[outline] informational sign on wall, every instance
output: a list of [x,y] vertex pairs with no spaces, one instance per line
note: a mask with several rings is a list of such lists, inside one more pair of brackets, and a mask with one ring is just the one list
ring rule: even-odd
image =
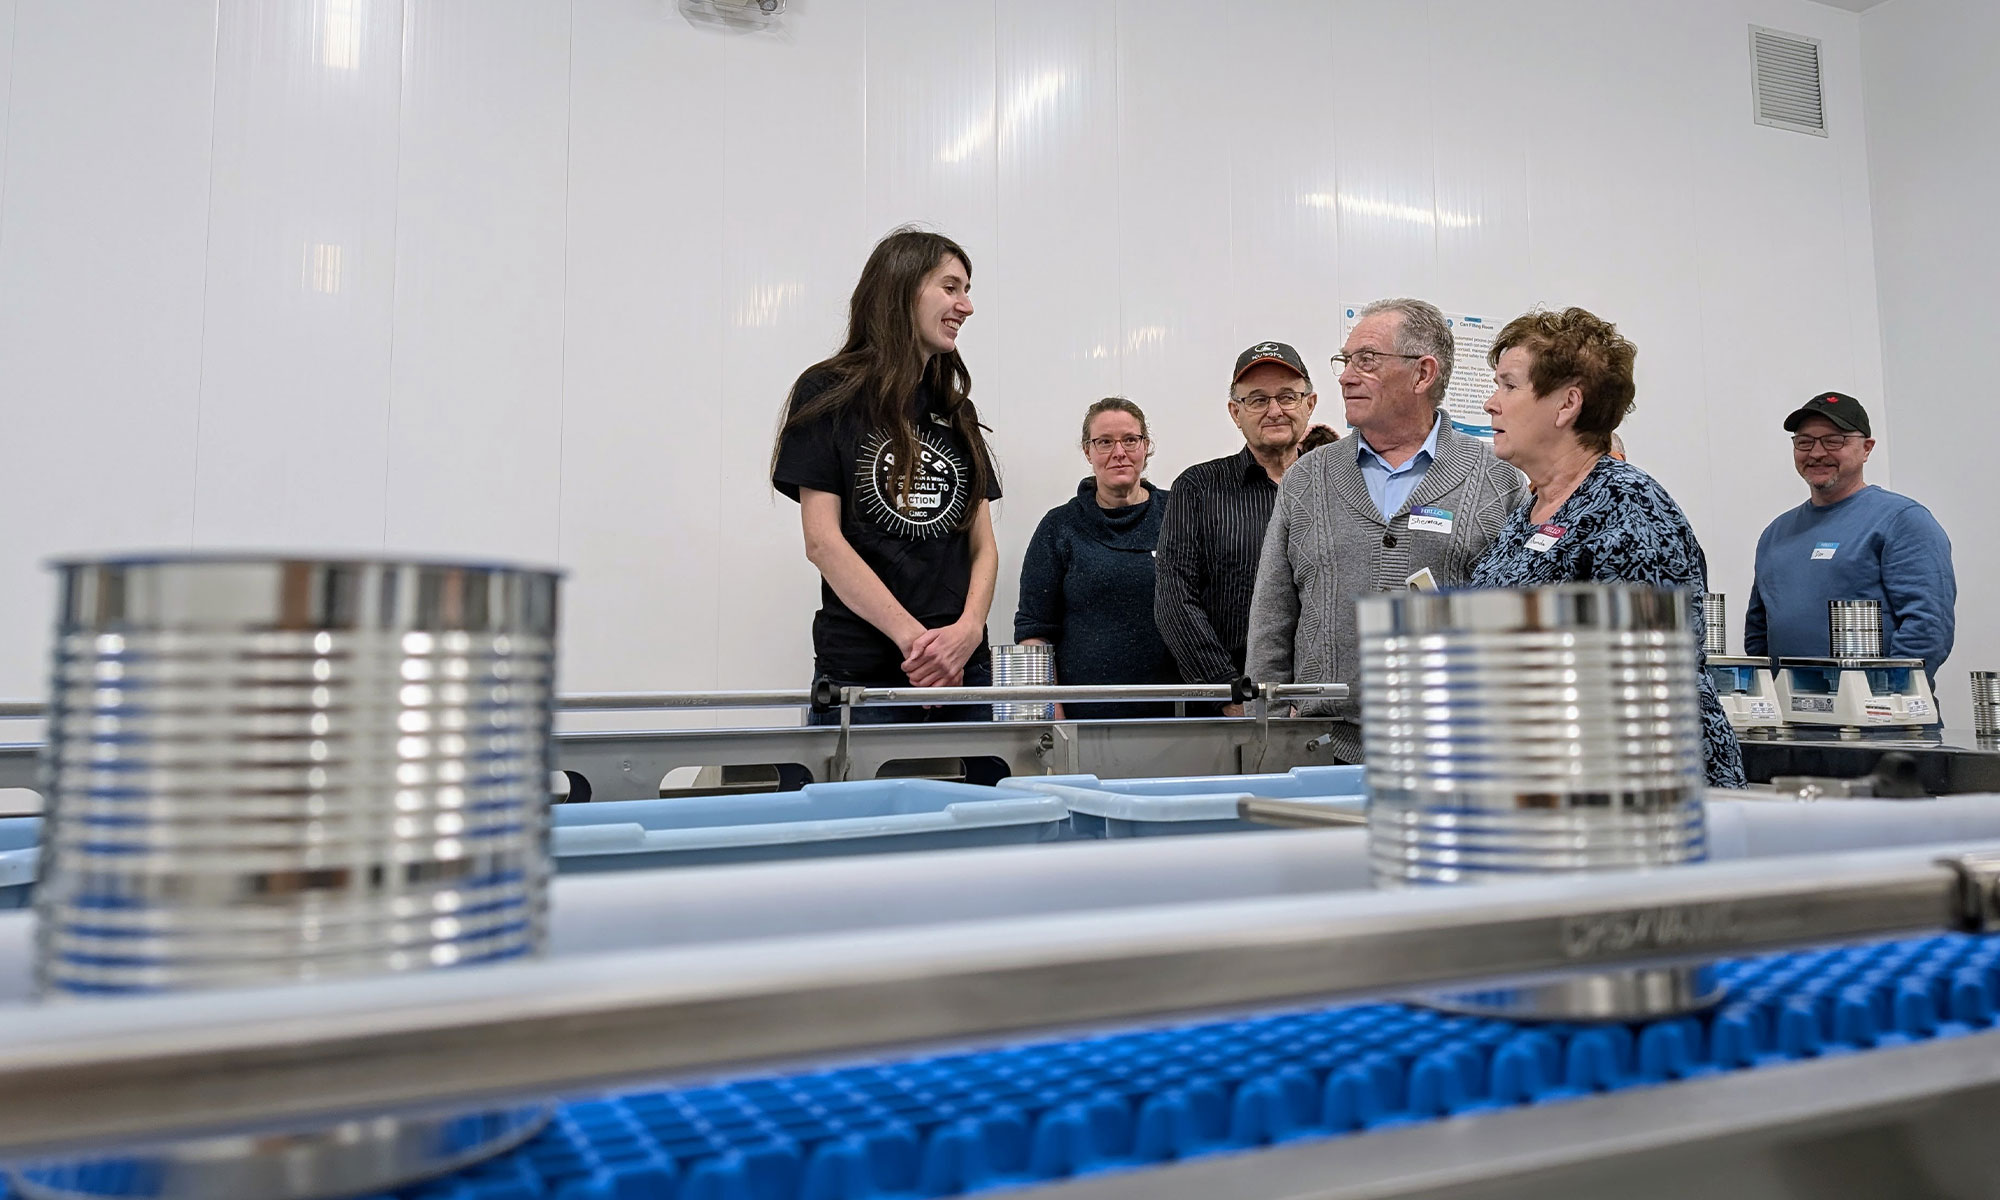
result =
[[[1492,372],[1487,356],[1502,324],[1487,317],[1445,311],[1444,316],[1453,333],[1455,353],[1451,379],[1446,391],[1444,407],[1448,417],[1458,431],[1490,440],[1494,432],[1483,406],[1492,392]],[[1344,344],[1361,311],[1362,305],[1343,306],[1342,336]]]

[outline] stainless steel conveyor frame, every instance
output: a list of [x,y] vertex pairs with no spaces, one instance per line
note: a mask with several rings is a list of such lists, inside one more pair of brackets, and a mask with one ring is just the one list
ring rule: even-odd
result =
[[1587,966],[1656,964],[1924,930],[2000,928],[2000,845],[1941,854],[1934,848],[1703,865],[1669,872],[1547,880],[1482,887],[1227,901],[632,952],[347,982],[0,1011],[0,1153],[8,1157],[452,1105],[580,1091],[1151,1018],[1397,994],[1447,984],[1530,978]]
[[[1281,716],[1283,700],[1339,696],[1339,685],[1271,685],[1258,688],[1241,718],[1200,717],[1115,721],[1065,721],[883,726],[868,725],[564,732],[556,734],[558,765],[587,778],[596,800],[653,798],[667,773],[676,767],[796,764],[814,779],[872,778],[897,760],[981,757],[1001,759],[1008,774],[1088,773],[1107,778],[1261,772],[1332,762],[1325,719]],[[1876,770],[1887,754],[1906,753],[1914,762],[1912,774],[1929,795],[2000,792],[2000,745],[1952,730],[1928,739],[1866,737],[1854,742],[1794,729],[1781,738],[1743,740],[1746,769],[1753,782],[1769,782],[1778,775],[1854,779]],[[569,712],[709,712],[812,706],[811,691],[760,691],[588,693],[563,696],[560,707]],[[1028,689],[878,690],[859,694],[853,707],[938,702],[1096,698],[1223,701],[1243,687],[1215,686],[1138,689]],[[0,744],[0,788],[36,787],[38,743]],[[0,701],[0,719],[41,717],[39,701]]]
[[[1332,726],[1326,719],[1281,717],[1282,707],[1297,700],[1345,698],[1345,685],[1137,685],[1086,687],[923,689],[850,689],[833,696],[797,691],[591,693],[562,696],[559,707],[566,712],[677,712],[809,707],[820,701],[843,718],[838,725],[557,733],[557,765],[586,779],[593,800],[654,799],[667,772],[682,766],[759,766],[797,763],[816,781],[875,777],[892,763],[916,759],[998,758],[1010,775],[1090,773],[1109,778],[1278,771],[1335,761],[1324,738]],[[959,724],[863,725],[846,720],[857,709],[921,704],[1074,701],[1218,702],[1248,695],[1244,715],[1107,721],[1018,721]],[[0,788],[37,786],[39,744],[0,745]],[[40,716],[38,702],[3,702],[0,716]]]

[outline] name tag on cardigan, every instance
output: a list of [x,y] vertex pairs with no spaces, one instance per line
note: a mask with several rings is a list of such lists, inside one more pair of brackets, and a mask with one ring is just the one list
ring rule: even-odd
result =
[[1547,553],[1567,531],[1566,527],[1552,524],[1542,524],[1525,542],[1526,548],[1537,553]]
[[1408,528],[1413,532],[1434,532],[1447,535],[1451,533],[1453,525],[1453,513],[1449,510],[1436,507],[1415,507],[1410,510]]
[[1811,560],[1830,560],[1834,558],[1840,543],[1836,542],[1818,543],[1811,552]]

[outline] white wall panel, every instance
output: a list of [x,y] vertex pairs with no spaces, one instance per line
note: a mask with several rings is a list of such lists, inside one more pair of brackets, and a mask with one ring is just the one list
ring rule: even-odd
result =
[[[1513,69],[1525,68],[1530,107],[1521,113],[1528,150],[1533,272],[1510,317],[1526,307],[1580,305],[1615,324],[1639,347],[1637,409],[1622,434],[1632,460],[1655,476],[1682,506],[1713,560],[1715,535],[1707,454],[1708,416],[1698,354],[1701,335],[1700,266],[1707,261],[1696,235],[1692,187],[1708,132],[1691,126],[1693,27],[1701,21],[1677,6],[1623,5],[1609,9],[1580,0],[1547,0],[1535,9],[1540,37],[1521,49]],[[1731,66],[1739,77],[1748,67],[1740,57]],[[1643,57],[1627,53],[1634,44],[1649,48]]]
[[1430,59],[1426,89],[1435,147],[1434,226],[1438,268],[1435,301],[1447,309],[1505,321],[1527,307],[1531,293],[1533,241],[1529,207],[1528,162],[1533,139],[1523,132],[1540,123],[1529,78],[1544,61],[1539,46],[1544,15],[1537,5],[1496,6],[1483,0],[1430,0]]
[[[1688,99],[1699,141],[1692,173],[1701,277],[1703,391],[1713,417],[1705,449],[1688,453],[1689,462],[1707,458],[1714,495],[1713,518],[1699,526],[1711,562],[1711,588],[1731,596],[1731,648],[1740,646],[1741,616],[1752,582],[1755,539],[1772,517],[1806,499],[1781,427],[1782,417],[1817,391],[1836,389],[1872,399],[1881,396],[1879,351],[1868,330],[1875,327],[1872,271],[1852,258],[1849,242],[1867,235],[1853,226],[1850,205],[1866,193],[1865,144],[1858,126],[1859,48],[1857,19],[1815,4],[1738,5],[1713,0],[1701,6],[1688,68],[1695,75]],[[1748,25],[1754,22],[1821,39],[1830,136],[1822,138],[1754,125],[1744,73],[1749,59]],[[1883,455],[1877,469],[1888,484],[1889,457]]]
[[1121,319],[1118,100],[1118,7],[1114,0],[1005,0],[996,9],[998,236],[979,296],[994,329],[981,347],[986,356],[971,362],[1011,500],[1002,503],[997,529],[1001,554],[1000,578],[989,629],[995,643],[1011,642],[1022,551],[1044,511],[1071,495],[1084,470],[1072,431],[1089,401],[1125,390],[1122,365],[1129,328]]
[[[977,285],[993,245],[996,217],[996,115],[994,0],[946,5],[927,0],[867,0],[864,56],[865,229],[884,232],[901,224],[916,223],[949,235],[975,256]],[[968,338],[977,338],[984,321],[967,322]],[[967,354],[979,343],[969,340]]]
[[380,548],[383,536],[392,316],[395,292],[398,113],[403,82],[401,0],[321,0],[292,4],[223,0],[219,10],[213,176],[208,220],[199,466],[195,480],[195,538],[200,544]]
[[[1992,48],[2000,42],[2000,8],[1977,0],[1900,0],[1863,16],[1862,31],[1875,256],[1880,278],[1880,311],[1889,421],[1879,421],[1877,460],[1893,445],[1898,453],[1894,488],[1927,504],[1952,539],[1959,594],[1957,644],[1937,682],[1946,719],[1960,728],[1971,726],[1967,671],[2000,669],[2000,633],[1984,601],[2000,592],[2000,560],[1988,551],[1992,541],[1987,512],[2000,417],[1987,392],[1982,361],[1992,343],[1989,296],[2000,271],[2000,228],[1992,219],[1991,198],[2000,188],[2000,144],[1992,135],[1992,115],[2000,105],[2000,79],[1992,70]],[[1869,479],[1887,484],[1870,460]]]
[[[1121,7],[1118,48],[1119,281],[1123,393],[1146,409],[1160,448],[1149,478],[1165,486],[1192,463],[1233,451],[1242,441],[1225,408],[1229,369],[1240,350],[1233,311],[1232,180],[1239,169],[1257,170],[1268,148],[1244,136],[1233,98],[1242,96],[1250,60],[1234,42],[1241,15],[1203,0],[1165,0]],[[1088,465],[1072,452],[1043,507],[1068,500]],[[1072,447],[1080,430],[1080,416],[1096,395],[1072,395],[1062,430]],[[1305,314],[1296,314],[1271,336],[1298,339],[1306,332]]]
[[406,3],[385,541],[393,549],[458,554],[491,554],[552,562],[558,550],[570,5],[558,0],[410,0]]
[[[9,434],[31,449],[0,482],[12,511],[61,495],[0,557],[0,622],[30,632],[0,642],[0,693],[37,692],[47,589],[32,563],[45,552],[114,544],[274,542],[558,559],[572,570],[564,682],[586,688],[792,685],[807,678],[817,578],[802,556],[796,507],[768,489],[769,442],[791,380],[839,343],[848,293],[874,239],[906,220],[932,224],[964,242],[975,263],[977,310],[962,344],[1005,472],[993,640],[1009,641],[1021,546],[1085,471],[1073,427],[1090,399],[1124,392],[1148,407],[1160,441],[1156,481],[1238,444],[1221,407],[1226,362],[1255,338],[1289,338],[1316,368],[1325,420],[1344,425],[1330,370],[1342,302],[1406,293],[1503,318],[1533,304],[1584,304],[1619,322],[1642,347],[1632,450],[1685,504],[1740,615],[1756,529],[1800,495],[1779,435],[1758,432],[1816,387],[1882,393],[1873,263],[1896,263],[1882,287],[1898,386],[1875,408],[1887,434],[1875,476],[1915,492],[1971,477],[1971,439],[1925,435],[1969,421],[1947,371],[1936,287],[1964,311],[1985,221],[1951,199],[1993,190],[1982,132],[1917,107],[1955,88],[1947,65],[1921,78],[1920,33],[1980,16],[1974,0],[1897,0],[1867,17],[1886,48],[1870,76],[1909,93],[1876,111],[1883,246],[1874,249],[1860,93],[1861,19],[1805,0],[1270,2],[1255,17],[1199,0],[793,0],[776,29],[748,32],[694,24],[659,0],[175,0],[144,6],[0,0],[0,380]],[[1750,123],[1747,28],[1753,21],[1824,39],[1831,137],[1817,140]],[[1921,449],[1922,479],[1888,474]]]
[[15,0],[0,0],[0,240],[4,240],[5,186],[13,49],[13,34],[17,5]]
[[1434,120],[1429,92],[1440,47],[1432,44],[1428,3],[1387,5],[1361,0],[1338,0],[1328,81],[1335,121],[1335,198],[1340,244],[1339,270],[1333,302],[1344,304],[1395,296],[1437,297],[1437,264]]
[[788,6],[784,31],[722,38],[729,100],[724,116],[725,160],[720,176],[724,254],[721,292],[708,298],[722,313],[722,386],[710,402],[722,411],[718,501],[727,555],[715,617],[691,636],[717,636],[725,684],[734,687],[803,687],[811,678],[810,618],[818,605],[818,575],[805,560],[797,506],[770,488],[769,462],[778,419],[791,384],[805,367],[837,350],[844,331],[846,301],[872,244],[885,232],[866,223],[865,6],[834,0],[800,0]]
[[1212,61],[1204,68],[1218,74],[1227,118],[1227,158],[1213,158],[1213,170],[1227,163],[1231,222],[1230,289],[1232,320],[1219,359],[1197,365],[1186,389],[1196,398],[1192,413],[1181,414],[1161,457],[1181,466],[1232,451],[1241,439],[1225,410],[1229,369],[1243,348],[1267,338],[1288,341],[1302,353],[1320,397],[1314,420],[1345,430],[1337,378],[1327,359],[1340,348],[1338,164],[1333,76],[1345,68],[1336,55],[1337,12],[1333,4],[1298,5],[1284,15],[1284,36],[1246,40],[1225,35],[1211,42]]
[[726,414],[719,347],[724,315],[712,301],[722,286],[723,193],[713,184],[723,165],[723,40],[694,33],[678,15],[652,0],[576,0],[570,92],[569,229],[561,455],[561,560],[568,569],[562,686],[574,690],[712,689],[718,682],[718,646],[712,635],[725,572],[719,453]]
[[46,663],[52,582],[40,565],[47,555],[97,549],[186,547],[191,533],[215,43],[215,4],[185,0],[139,6],[90,0],[15,6],[5,180],[0,193],[0,387],[9,463],[0,474],[0,510],[10,514],[0,556],[0,695],[39,695]]

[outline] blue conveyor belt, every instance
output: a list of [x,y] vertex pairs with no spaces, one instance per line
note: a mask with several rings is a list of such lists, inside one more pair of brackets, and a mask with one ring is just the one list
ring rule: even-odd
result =
[[1335,1136],[1987,1030],[2000,997],[2000,938],[1948,935],[1737,960],[1722,965],[1730,999],[1705,1015],[1633,1025],[1528,1024],[1446,1014],[1398,1004],[1359,1005],[867,1065],[569,1103],[541,1135],[511,1155],[397,1194],[400,1200],[914,1200],[1127,1168],[1307,1138]]

